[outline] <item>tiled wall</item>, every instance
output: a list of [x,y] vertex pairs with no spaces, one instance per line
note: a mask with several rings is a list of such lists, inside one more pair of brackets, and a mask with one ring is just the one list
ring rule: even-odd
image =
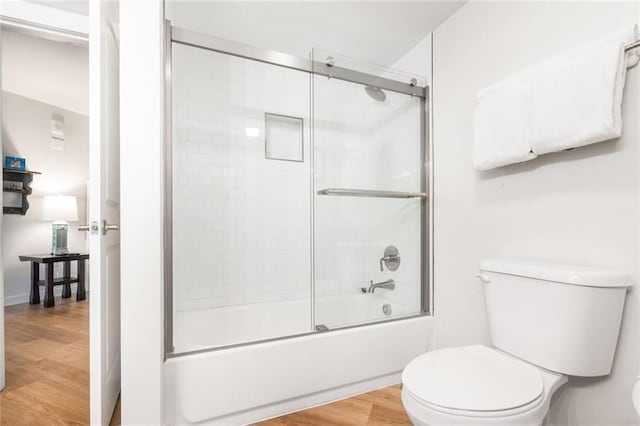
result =
[[[310,238],[309,85],[309,76],[304,73],[189,47],[174,45],[174,195],[174,282],[177,310],[230,306],[273,301],[309,298],[311,290],[310,253]],[[304,163],[265,159],[264,130],[266,112],[303,118]]]

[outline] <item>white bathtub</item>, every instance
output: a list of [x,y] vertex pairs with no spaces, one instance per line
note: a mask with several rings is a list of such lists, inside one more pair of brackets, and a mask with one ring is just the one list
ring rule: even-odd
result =
[[[165,417],[168,424],[222,424],[227,425],[246,424],[350,396],[399,382],[402,369],[412,359],[428,349],[431,332],[431,317],[422,316],[407,319],[265,342],[170,358],[166,364],[166,392]],[[257,305],[232,309],[196,311],[178,315],[175,330],[177,339],[183,333],[182,341],[176,339],[176,343],[194,348],[211,347],[214,341],[219,345],[231,342],[234,334],[225,331],[228,327],[263,339],[276,332],[306,333],[311,331],[311,303],[284,302],[276,315],[272,307],[279,304]],[[406,308],[377,294],[360,294],[347,297],[328,297],[318,301],[316,316],[327,314],[325,325],[331,319],[342,325],[355,325],[366,315],[379,315],[377,319],[388,318],[382,311],[382,302],[392,304],[393,314],[396,318],[406,314]],[[294,317],[306,322],[297,329],[288,323]],[[196,338],[196,330],[202,331],[206,327],[206,337]]]
[[[308,333],[314,330],[311,299],[298,299],[300,300],[241,305],[229,307],[182,311],[176,312],[174,323],[174,344],[176,353],[181,353],[241,343],[253,342],[292,335]],[[383,289],[376,293],[357,293],[349,295],[318,297],[315,309],[315,325],[324,325],[331,329],[399,318],[418,313],[419,306],[418,302],[410,309],[405,305],[388,298]],[[382,308],[386,305],[392,311],[386,315]]]

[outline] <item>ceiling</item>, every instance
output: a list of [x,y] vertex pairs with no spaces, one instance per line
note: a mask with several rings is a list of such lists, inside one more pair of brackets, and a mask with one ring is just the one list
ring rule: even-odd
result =
[[88,65],[88,47],[74,44],[54,41],[18,32],[2,30],[2,90],[85,115],[89,114]]
[[54,8],[87,16],[89,15],[89,0],[24,0],[30,3],[34,3]]
[[464,1],[305,1],[292,2],[256,1],[175,1],[166,1],[166,15],[173,25],[260,47],[286,52],[301,57],[308,57],[311,48],[318,48],[383,66],[390,66],[463,5]]

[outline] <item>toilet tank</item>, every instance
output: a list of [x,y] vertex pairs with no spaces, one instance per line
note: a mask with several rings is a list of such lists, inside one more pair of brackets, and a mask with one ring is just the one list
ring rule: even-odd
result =
[[625,272],[519,260],[493,259],[482,261],[480,277],[483,285],[490,330],[493,344],[503,350],[529,362],[553,371],[574,376],[597,376],[608,375],[611,371],[621,322],[626,291],[631,283],[630,278]]

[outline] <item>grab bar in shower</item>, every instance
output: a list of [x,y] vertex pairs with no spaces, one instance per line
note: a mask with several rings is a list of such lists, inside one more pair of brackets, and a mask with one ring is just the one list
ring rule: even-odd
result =
[[344,196],[369,197],[390,198],[426,198],[429,196],[425,193],[419,192],[405,192],[391,191],[371,190],[336,188],[327,188],[318,191],[317,195]]

